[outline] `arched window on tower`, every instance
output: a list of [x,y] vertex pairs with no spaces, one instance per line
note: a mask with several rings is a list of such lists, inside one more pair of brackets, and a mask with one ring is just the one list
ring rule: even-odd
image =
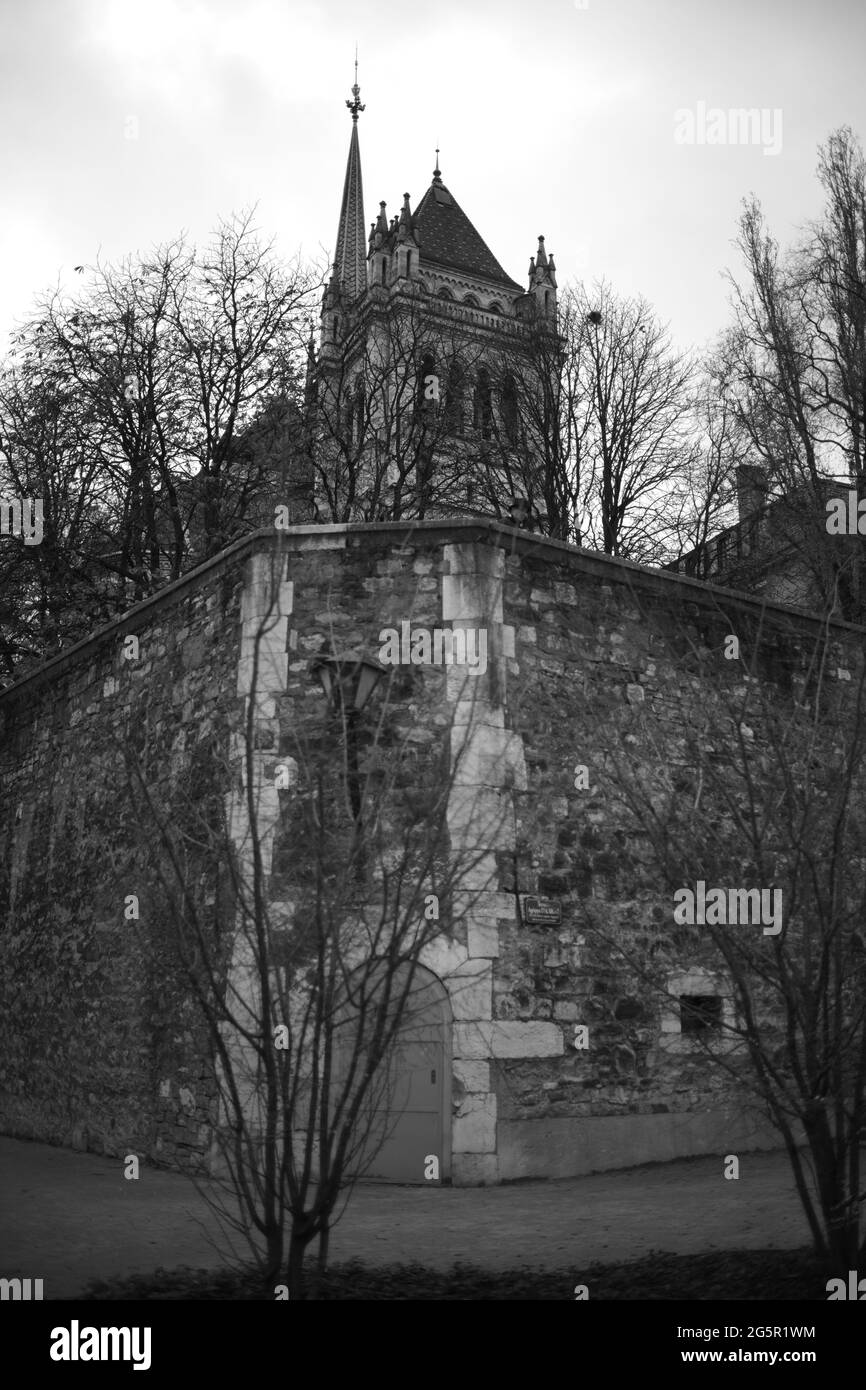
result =
[[473,400],[473,424],[475,429],[480,432],[482,439],[489,439],[492,435],[493,418],[490,379],[486,368],[482,367],[478,370]]
[[470,307],[477,308],[481,307],[478,300],[473,294],[469,294],[464,297],[463,303]]
[[385,256],[383,256],[381,264],[381,282],[384,286],[386,282],[387,263]]
[[516,385],[513,376],[508,372],[503,381],[500,400],[502,425],[507,441],[511,444],[516,444],[518,440],[518,402]]
[[457,435],[462,435],[464,430],[465,388],[465,374],[460,362],[453,362],[449,368],[445,397],[445,424],[448,432]]
[[489,308],[489,312],[498,314],[502,314],[502,306],[497,302],[495,301],[490,304]]
[[437,292],[438,297],[444,300],[453,301],[453,296],[451,292],[447,287],[443,286]]

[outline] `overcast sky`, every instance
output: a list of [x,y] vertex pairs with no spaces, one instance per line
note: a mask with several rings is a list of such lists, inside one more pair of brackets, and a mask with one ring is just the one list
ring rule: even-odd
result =
[[[817,145],[844,122],[866,137],[866,7],[861,0],[585,0],[439,0],[423,6],[365,0],[0,0],[0,344],[41,288],[73,283],[72,266],[148,248],[183,231],[204,242],[220,216],[257,203],[257,224],[285,254],[333,252],[351,120],[343,102],[350,95],[357,38],[362,102],[360,133],[367,224],[384,197],[391,216],[408,190],[415,207],[430,181],[438,141],[444,180],[509,274],[522,283],[540,232],[564,279],[606,276],[619,291],[644,293],[684,347],[711,339],[727,319],[722,269],[737,262],[732,244],[741,197],[758,194],[776,235],[785,242],[821,207],[814,173]],[[738,132],[728,115],[741,107],[764,111],[764,134],[750,143],[700,143],[701,135]]]

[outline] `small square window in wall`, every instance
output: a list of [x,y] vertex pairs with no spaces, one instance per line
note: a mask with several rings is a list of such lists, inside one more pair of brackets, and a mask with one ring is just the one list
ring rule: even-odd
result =
[[694,994],[694,995],[679,995],[681,1033],[684,1035],[702,1033],[710,1030],[719,1031],[722,1024],[722,999],[720,995]]

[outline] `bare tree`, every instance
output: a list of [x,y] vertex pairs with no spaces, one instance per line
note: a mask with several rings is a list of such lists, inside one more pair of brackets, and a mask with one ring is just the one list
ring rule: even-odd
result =
[[[504,398],[496,419],[497,466],[487,498],[488,504],[504,494],[500,479],[507,479],[509,490],[528,498],[542,533],[638,560],[657,560],[663,552],[663,534],[670,529],[671,489],[692,460],[695,433],[692,404],[693,367],[687,358],[673,350],[668,334],[643,300],[622,300],[603,282],[591,287],[565,287],[559,296],[555,323],[533,316],[501,363],[500,385]],[[515,392],[513,416],[506,408],[505,383]]]
[[[637,981],[677,1016],[682,1006],[694,1045],[712,1070],[731,1078],[734,1096],[755,1095],[784,1143],[817,1252],[842,1270],[864,1258],[861,1153],[866,1115],[866,949],[862,927],[866,905],[864,671],[838,670],[844,658],[833,633],[826,628],[812,649],[800,648],[755,622],[747,633],[740,630],[741,658],[707,681],[711,634],[680,626],[684,670],[704,674],[703,698],[673,744],[649,712],[620,729],[609,726],[598,757],[610,803],[645,872],[672,894],[668,922],[633,936],[609,931],[600,912],[589,912],[588,934],[618,961],[624,977]],[[708,1014],[700,999],[682,1003],[677,982],[689,968],[701,971],[718,1011]],[[686,891],[713,904],[688,919]],[[718,633],[730,628],[730,619],[718,613]]]
[[[310,1242],[319,1241],[318,1269],[327,1261],[329,1231],[356,1178],[368,1168],[388,1134],[389,1108],[395,1106],[395,1045],[424,1022],[423,961],[434,943],[458,936],[463,915],[491,873],[491,851],[504,813],[494,797],[485,802],[473,783],[474,733],[467,718],[477,686],[464,664],[435,673],[392,667],[374,723],[360,724],[348,695],[338,695],[331,721],[318,729],[303,695],[290,700],[294,716],[280,727],[268,712],[268,673],[284,618],[280,598],[285,559],[278,544],[256,581],[256,631],[249,650],[249,688],[241,730],[215,729],[171,787],[153,787],[147,733],[131,722],[125,754],[131,800],[156,875],[153,918],[164,922],[166,947],[187,981],[213,1050],[219,1104],[214,1139],[227,1176],[211,1199],[226,1224],[250,1243],[266,1290],[285,1282],[291,1297],[304,1297],[303,1261]],[[463,702],[463,718],[419,739],[400,720],[409,694],[431,714],[447,699]],[[459,966],[449,988],[461,988]],[[337,692],[347,667],[336,670]]]
[[849,127],[832,132],[825,146],[819,149],[818,177],[825,194],[825,213],[811,228],[811,236],[799,259],[802,285],[812,292],[804,294],[804,308],[814,342],[815,385],[822,408],[833,424],[836,438],[845,456],[849,476],[859,484],[866,478],[866,166],[861,145]]
[[[735,524],[737,520],[737,468],[751,459],[735,424],[730,403],[713,378],[705,373],[698,384],[692,402],[692,408],[696,433],[691,448],[684,448],[679,470],[673,479],[665,510],[665,518],[658,532],[660,542],[674,560],[688,555],[707,556],[710,537],[720,529]],[[703,578],[703,567],[698,563],[694,570]]]
[[818,177],[825,194],[825,211],[793,248],[783,253],[766,227],[760,204],[753,197],[745,202],[737,238],[745,269],[742,283],[730,274],[734,323],[721,340],[713,362],[718,387],[739,436],[739,453],[763,471],[768,499],[773,502],[771,535],[765,528],[764,551],[788,548],[806,568],[823,608],[857,620],[864,613],[859,545],[826,533],[826,501],[845,479],[861,498],[864,490],[864,427],[866,408],[866,173],[861,146],[849,128],[841,128],[819,151]]
[[45,510],[42,545],[5,547],[1,556],[7,592],[18,596],[2,654],[7,671],[29,656],[39,660],[170,580],[254,525],[255,499],[278,474],[274,454],[288,450],[287,421],[302,415],[303,315],[320,281],[297,263],[285,270],[258,237],[248,212],[220,225],[212,246],[200,254],[180,240],[114,267],[97,264],[83,290],[74,295],[49,294],[17,333],[0,377],[0,488],[18,497],[39,497]]
[[692,449],[691,403],[693,368],[689,358],[673,349],[668,330],[659,322],[644,299],[621,300],[602,282],[580,296],[590,331],[585,338],[585,378],[591,423],[585,456],[583,496],[588,538],[607,553],[645,562],[659,557],[657,533],[666,508],[670,487]]

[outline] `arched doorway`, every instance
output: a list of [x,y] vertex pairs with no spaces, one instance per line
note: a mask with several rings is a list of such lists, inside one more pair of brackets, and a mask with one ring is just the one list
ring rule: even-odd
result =
[[[425,967],[416,966],[399,1028],[377,1073],[360,1115],[357,1172],[361,1180],[436,1186],[450,1179],[451,1155],[451,1009],[447,991],[436,975]],[[358,1035],[345,1018],[340,1028],[341,1071],[347,1064],[353,1036]],[[392,984],[392,995],[397,993],[408,977],[408,967],[402,966]]]

